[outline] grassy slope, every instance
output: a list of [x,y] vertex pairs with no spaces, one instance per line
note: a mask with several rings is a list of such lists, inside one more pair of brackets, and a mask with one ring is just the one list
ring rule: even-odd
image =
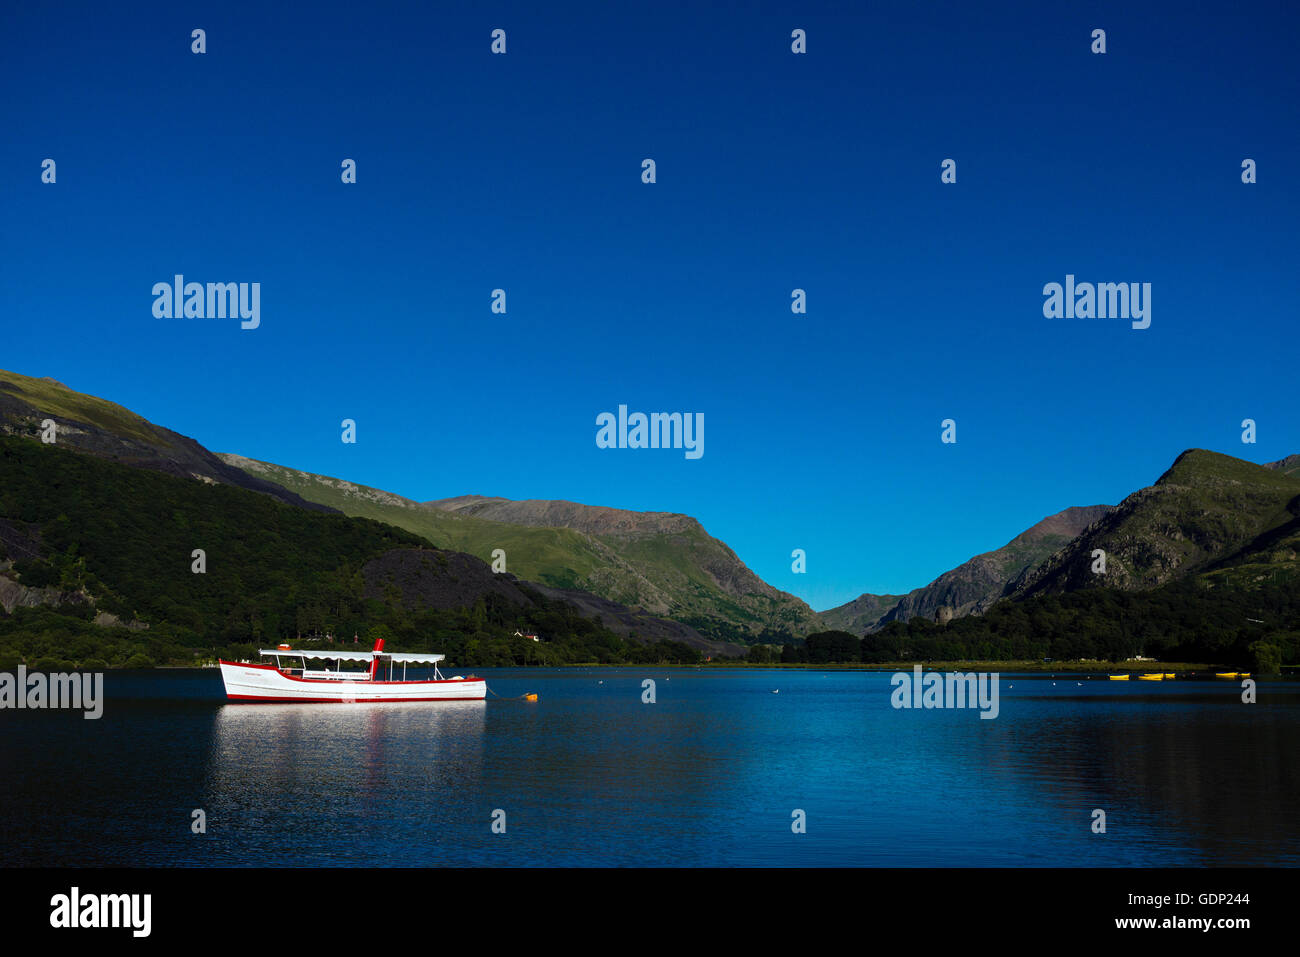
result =
[[88,423],[118,434],[152,443],[171,444],[164,434],[144,418],[120,406],[102,399],[76,392],[51,380],[28,377],[0,369],[0,388],[13,393],[36,409],[56,419],[63,418]]
[[558,587],[583,589],[619,603],[682,619],[722,618],[755,633],[763,627],[785,625],[798,634],[819,623],[795,604],[756,595],[737,597],[724,592],[704,568],[736,560],[726,548],[701,530],[670,536],[597,536],[563,528],[516,525],[452,513],[372,488],[229,454],[221,456],[226,462],[281,485],[311,501],[337,508],[347,514],[387,522],[425,537],[435,545],[468,552],[490,562],[493,549],[505,549],[508,571],[520,577]]
[[[423,538],[389,523],[299,508],[254,491],[138,468],[18,436],[0,435],[0,535],[36,542],[18,561],[0,563],[0,586],[21,600],[11,614],[0,611],[0,670],[12,669],[22,659],[47,669],[67,670],[62,662],[100,660],[110,666],[142,667],[159,662],[186,664],[220,654],[246,656],[272,642],[306,636],[366,634],[373,628],[394,641],[393,650],[436,650],[461,663],[496,665],[612,661],[697,660],[698,654],[671,641],[651,646],[628,641],[583,617],[576,607],[519,591],[471,556],[429,549]],[[513,633],[520,628],[545,634],[545,646],[536,646]],[[91,623],[101,611],[136,627]],[[193,549],[206,553],[206,571],[194,573]],[[415,573],[397,578],[391,573],[403,569]]]
[[[1295,566],[1295,540],[1287,547],[1287,530],[1297,517],[1289,509],[1300,495],[1300,478],[1222,454],[1191,449],[1180,456],[1155,485],[1133,494],[1087,538],[1077,539],[1038,568],[1033,582],[1021,593],[1054,592],[1088,587],[1149,588],[1186,576],[1204,574],[1236,555],[1243,561],[1252,555],[1256,564],[1272,565],[1275,557],[1282,566]],[[1093,548],[1107,552],[1107,574],[1103,577],[1089,573]],[[1268,550],[1260,546],[1276,538],[1280,547]],[[1219,578],[1226,583],[1230,577],[1220,572]]]
[[[425,507],[420,503],[373,488],[223,453],[224,461],[289,488],[311,501],[337,508],[349,516],[370,518],[400,527],[423,537],[435,545],[469,553],[490,562],[493,550],[500,548],[506,551],[507,571],[522,578],[558,587],[579,588],[609,561],[605,552],[590,537],[568,529],[540,528],[510,525]],[[615,595],[605,595],[612,600],[619,600]]]
[[[1164,536],[1168,541],[1167,522],[1179,522],[1178,542],[1184,561],[1195,567],[1208,559],[1212,564],[1229,563],[1242,574],[1242,563],[1252,564],[1257,572],[1295,571],[1297,535],[1289,529],[1297,520],[1293,510],[1300,495],[1300,476],[1272,470],[1221,454],[1196,449],[1184,454],[1157,483],[1178,487],[1180,500],[1128,524],[1128,533]],[[1220,573],[1217,577],[1225,583],[1233,579],[1233,574]],[[1268,547],[1265,543],[1275,540],[1277,547]]]
[[[764,627],[784,625],[797,632],[820,623],[795,601],[752,595],[736,597],[727,593],[707,574],[706,566],[729,571],[737,560],[726,548],[701,530],[679,535],[630,538],[587,534],[573,529],[503,523],[439,510],[374,489],[227,455],[227,462],[297,492],[310,501],[336,508],[346,514],[383,521],[414,533],[441,547],[467,552],[488,561],[498,547],[506,552],[508,572],[555,587],[587,590],[615,602],[656,614],[685,618],[724,619],[723,628],[755,633]],[[175,437],[120,405],[74,391],[54,381],[0,371],[0,388],[35,411],[35,415],[20,411],[15,418],[18,432],[31,435],[42,417],[87,423],[109,433],[165,450],[175,447]]]

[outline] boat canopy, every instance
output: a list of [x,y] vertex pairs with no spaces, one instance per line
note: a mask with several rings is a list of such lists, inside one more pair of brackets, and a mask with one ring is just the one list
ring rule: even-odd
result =
[[403,664],[434,663],[444,660],[445,656],[441,654],[422,653],[395,653],[364,651],[339,651],[288,649],[259,649],[260,655],[297,657],[341,661],[351,661],[370,662],[377,658]]
[[291,649],[287,648],[262,648],[257,650],[257,654],[280,654],[287,655],[291,658],[327,658],[332,662],[365,662],[372,661],[374,655],[373,651],[310,651],[298,648]]

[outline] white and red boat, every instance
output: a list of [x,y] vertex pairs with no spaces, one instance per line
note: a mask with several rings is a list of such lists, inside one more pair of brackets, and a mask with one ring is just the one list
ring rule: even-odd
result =
[[[356,652],[293,649],[284,644],[273,650],[261,649],[258,654],[275,658],[275,665],[219,661],[227,698],[237,701],[258,702],[367,702],[473,700],[486,698],[486,681],[473,676],[443,677],[436,664],[446,657],[440,654],[390,653],[383,651],[384,639],[378,639],[372,651]],[[433,678],[406,679],[408,666],[433,665]],[[345,663],[368,665],[366,670],[342,670]],[[308,660],[326,663],[324,668],[313,669],[308,667]],[[400,677],[395,676],[400,665]]]

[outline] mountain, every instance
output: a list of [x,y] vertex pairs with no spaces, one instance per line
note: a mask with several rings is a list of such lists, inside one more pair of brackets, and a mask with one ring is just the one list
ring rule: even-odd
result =
[[[465,496],[424,503],[429,507],[458,515],[529,528],[566,528],[608,547],[668,603],[663,612],[708,628],[707,618],[743,623],[751,636],[792,630],[797,634],[820,625],[817,616],[804,602],[771,586],[754,574],[726,544],[708,534],[696,519],[679,513],[641,512],[555,500],[511,500],[478,496]],[[630,595],[618,599],[636,605]]]
[[[298,637],[319,640],[382,629],[401,647],[441,651],[465,664],[563,663],[595,660],[636,661],[648,642],[662,640],[715,655],[741,652],[740,648],[704,639],[688,627],[578,593],[560,593],[493,570],[473,555],[430,547],[423,538],[388,524],[294,506],[258,492],[137,467],[25,438],[0,435],[0,653],[34,659],[53,652],[77,660],[99,659],[113,665],[192,661],[226,649],[247,657],[256,645]],[[548,639],[542,648],[513,635],[516,630],[536,631]],[[206,567],[195,571],[198,549]]]
[[[1155,484],[1129,495],[1119,506],[1023,578],[1009,594],[1015,599],[1101,587],[1132,591],[1158,587],[1172,581],[1217,572],[1222,581],[1228,569],[1253,564],[1270,566],[1269,573],[1296,567],[1295,539],[1300,511],[1300,477],[1284,466],[1296,456],[1266,467],[1207,450],[1193,449],[1183,452]],[[1105,551],[1105,575],[1093,573],[1094,551]]]
[[[1268,465],[1258,465],[1215,452],[1193,449],[1183,452],[1153,485],[1136,491],[1011,586],[1006,600],[994,602],[984,613],[956,619],[943,626],[923,617],[893,622],[863,638],[862,657],[865,661],[932,660],[1127,660],[1139,654],[1161,661],[1205,662],[1272,675],[1300,658],[1300,475],[1295,474],[1296,456]],[[1100,553],[1105,554],[1105,573],[1100,573]]]
[[821,618],[829,629],[849,632],[858,635],[879,627],[887,614],[905,597],[901,595],[879,595],[866,593],[843,605],[821,612]]
[[42,431],[41,423],[48,419],[55,423],[55,444],[126,465],[145,468],[176,476],[229,485],[267,494],[283,502],[314,511],[332,511],[327,507],[306,501],[283,488],[228,465],[192,439],[156,425],[118,405],[99,398],[76,392],[52,378],[31,378],[0,369],[0,435],[14,435],[38,438]]
[[543,599],[567,607],[573,615],[599,622],[603,630],[637,642],[675,641],[713,656],[738,656],[745,650],[739,646],[705,639],[687,625],[630,609],[582,591],[554,589],[507,574],[493,572],[489,564],[466,553],[423,547],[416,549],[392,549],[370,560],[361,568],[365,598],[394,601],[411,611],[426,609],[453,610],[471,607],[481,600],[497,601],[521,610],[543,604]]
[[914,617],[925,617],[934,620],[945,607],[954,618],[981,612],[1005,593],[1017,580],[1112,510],[1111,505],[1068,508],[1042,520],[998,549],[978,555],[940,576],[927,585],[900,597],[864,595],[847,604],[822,613],[822,617],[830,626],[858,634],[879,629],[892,620],[906,621]]
[[[865,594],[854,601],[821,613],[827,625],[859,634],[876,631],[891,622],[920,617],[935,621],[943,608],[955,618],[982,613],[1003,596],[1017,600],[1099,586],[1130,590],[1150,588],[1190,575],[1205,575],[1211,582],[1241,584],[1245,575],[1273,575],[1293,566],[1300,543],[1300,454],[1261,466],[1214,452],[1193,449],[1182,453],[1153,486],[1136,491],[1117,507],[1102,505],[1069,508],[1036,524],[999,549],[977,556],[902,597]],[[1105,550],[1108,568],[1105,578],[1092,574],[1093,551]]]
[[1265,467],[1282,472],[1286,474],[1295,476],[1300,475],[1300,454],[1294,454],[1283,459],[1272,463],[1267,463]]
[[[154,424],[119,405],[73,391],[58,381],[0,372],[0,617],[41,609],[102,625],[169,634],[177,629],[212,643],[214,617],[230,626],[218,631],[222,641],[257,640],[263,634],[283,638],[314,629],[342,633],[343,607],[377,599],[415,614],[480,606],[512,608],[499,614],[500,624],[546,621],[552,627],[613,636],[636,643],[668,640],[711,655],[742,654],[743,647],[703,636],[689,625],[573,588],[568,581],[534,584],[511,574],[497,574],[484,560],[449,549],[432,549],[418,529],[395,540],[380,535],[365,555],[348,553],[347,560],[322,543],[355,537],[356,520],[223,460],[193,440]],[[226,542],[221,563],[206,577],[192,575],[178,557],[215,540]],[[165,571],[151,557],[174,530],[172,522],[189,530],[189,547],[178,541]],[[222,603],[211,607],[193,593],[194,582],[220,580],[236,568],[223,582]],[[583,543],[578,533],[528,529],[534,540],[548,538]],[[294,556],[309,549],[336,556],[322,567]],[[47,418],[55,422],[55,442],[40,441]],[[318,597],[328,590],[336,594],[333,615]],[[292,526],[293,536],[267,536],[267,528]],[[434,509],[422,510],[458,526],[463,521]],[[302,527],[295,513],[318,516],[315,526]],[[411,551],[421,554],[418,576],[410,574]],[[359,628],[367,617],[355,606],[349,620]],[[398,531],[390,525],[363,521],[366,528]],[[164,643],[166,660],[174,659],[178,645]],[[266,592],[268,578],[282,583],[276,594]],[[121,565],[125,553],[138,556],[133,566]],[[249,544],[263,538],[263,554]],[[253,494],[253,501],[227,495]],[[178,566],[187,573],[173,581]]]
[[[1022,602],[1082,591],[1133,593],[1187,581],[1193,589],[1284,590],[1300,567],[1300,455],[1261,466],[1206,450],[1188,450],[1154,483],[1118,505],[1071,508],[1045,519],[994,551],[979,555],[904,596],[867,594],[819,616],[801,601],[766,584],[692,516],[542,500],[511,500],[474,494],[420,503],[384,491],[234,455],[218,455],[113,403],[76,392],[53,380],[0,373],[0,621],[56,611],[74,633],[92,624],[108,628],[203,643],[324,631],[339,634],[370,619],[388,623],[405,641],[429,633],[491,660],[509,661],[510,627],[556,628],[575,639],[564,654],[628,661],[628,642],[670,641],[712,654],[739,654],[742,643],[777,641],[829,628],[867,634],[904,624],[990,613],[1001,596]],[[156,540],[188,555],[200,528],[223,545],[222,590],[195,593],[195,577],[158,562]],[[1170,591],[1143,612],[1156,630],[1186,595]],[[58,426],[54,446],[39,441],[46,418]],[[1097,549],[1107,555],[1106,576],[1091,573]],[[506,571],[488,566],[498,551],[505,554]],[[314,549],[326,553],[324,563],[301,557]],[[323,547],[334,538],[366,546]],[[1114,647],[1133,637],[1121,627]],[[1089,607],[1113,610],[1105,597]],[[26,635],[50,633],[31,625]]]
[[709,639],[734,641],[773,640],[822,628],[819,618],[804,602],[765,583],[724,543],[708,534],[696,518],[672,512],[641,512],[562,501],[509,499],[470,495],[421,503],[381,490],[226,453],[224,462],[284,487],[306,499],[353,515],[384,521],[420,535],[436,545],[468,552],[489,561],[497,548],[505,551],[507,571],[554,589],[584,591],[611,602],[688,624]]

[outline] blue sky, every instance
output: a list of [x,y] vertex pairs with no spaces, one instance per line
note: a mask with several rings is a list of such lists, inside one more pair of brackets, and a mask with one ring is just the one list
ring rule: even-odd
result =
[[[1294,382],[1297,259],[1295,6],[1085,3],[899,4],[493,4],[455,9],[385,3],[280,9],[268,4],[8,5],[0,17],[0,205],[0,366],[111,399],[209,446],[388,489],[419,500],[474,493],[691,513],[767,580],[823,609],[865,592],[905,592],[1066,506],[1114,502],[1157,477],[1184,448],[1203,447],[1266,462],[1300,450]],[[233,320],[155,319],[151,286],[178,273],[193,281],[261,282],[261,328],[245,331]],[[706,454],[694,462],[675,450],[597,449],[595,418],[618,408],[704,413]],[[1071,273],[1080,281],[1152,283],[1152,323],[1044,319],[1042,287]],[[495,27],[507,30],[507,55],[488,52]],[[808,54],[790,53],[792,29],[807,30]],[[790,313],[792,289],[807,290],[808,314]],[[1258,421],[1258,444],[1242,445],[1240,422]],[[1092,29],[1107,30],[1107,54],[1090,53]],[[340,183],[342,159],[357,160],[357,184]],[[942,159],[957,160],[957,184],[940,183]],[[942,419],[957,420],[957,444],[940,443]],[[506,289],[507,314],[490,313],[492,289]],[[357,444],[340,442],[342,419],[357,420]],[[194,27],[207,30],[207,53],[189,52]],[[1245,157],[1258,162],[1258,183],[1240,182]],[[40,183],[44,158],[56,159],[57,183]],[[792,549],[807,551],[807,573],[791,572]],[[657,161],[657,183],[640,182],[645,157]]]

